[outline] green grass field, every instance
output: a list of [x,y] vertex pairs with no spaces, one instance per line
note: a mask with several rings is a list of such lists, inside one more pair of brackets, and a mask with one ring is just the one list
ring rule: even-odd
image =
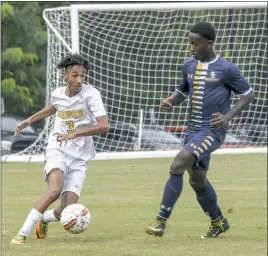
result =
[[[172,160],[168,158],[158,159],[120,160],[92,161],[90,164],[80,202],[88,207],[92,214],[93,223],[87,231],[79,235],[73,235],[66,233],[59,223],[52,223],[49,228],[49,234],[46,240],[34,240],[32,235],[24,246],[16,246],[9,244],[13,236],[18,232],[34,202],[46,191],[46,185],[43,179],[43,164],[30,163],[26,164],[2,164],[2,252],[4,256],[39,256],[43,255],[58,256],[79,256],[83,255],[106,256],[175,256],[180,255],[203,256],[233,256],[248,256],[267,255],[267,154],[250,155],[231,155],[213,156],[209,173],[209,177],[217,192],[220,206],[228,219],[232,227],[227,233],[213,240],[203,240],[199,237],[207,228],[209,224],[209,219],[202,211],[188,182],[188,174],[185,174],[184,190],[175,208],[167,226],[165,235],[161,238],[156,238],[145,234],[144,229],[155,217],[158,211],[164,185],[169,176],[169,166]],[[232,209],[231,213],[228,213],[228,209]]]

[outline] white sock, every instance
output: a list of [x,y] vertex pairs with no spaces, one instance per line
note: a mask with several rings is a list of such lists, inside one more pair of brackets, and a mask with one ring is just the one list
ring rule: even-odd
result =
[[43,216],[44,221],[47,222],[58,222],[59,220],[55,217],[54,213],[54,209],[46,211],[45,212]]
[[38,222],[42,219],[43,214],[42,214],[35,209],[33,208],[29,214],[22,228],[20,229],[19,234],[28,237],[30,235],[36,224]]

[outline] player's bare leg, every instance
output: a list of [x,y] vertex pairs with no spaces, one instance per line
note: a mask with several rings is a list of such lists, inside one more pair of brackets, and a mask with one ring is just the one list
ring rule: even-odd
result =
[[37,201],[33,208],[29,214],[23,226],[19,232],[11,241],[12,244],[24,244],[26,240],[26,239],[31,233],[36,224],[37,223],[42,220],[43,216],[43,214],[48,207],[55,201],[58,199],[61,193],[63,186],[63,174],[61,170],[57,169],[52,169],[48,175],[47,185],[48,183],[48,189],[45,195],[41,197],[41,199]]
[[[46,211],[43,216],[43,220],[39,222],[36,226],[36,237],[40,239],[44,238],[43,234],[47,230],[48,222],[58,222],[60,219],[62,211],[69,205],[77,203],[78,200],[83,187],[83,183],[86,176],[85,172],[87,167],[87,164],[79,161],[77,163],[72,166],[78,166],[73,170],[67,174],[64,175],[64,183],[63,190],[62,190],[60,198],[61,202],[59,206],[58,207],[51,210]],[[45,229],[44,232],[43,231],[42,227],[46,228]],[[41,232],[38,231],[41,230]]]
[[57,219],[61,219],[60,218],[62,212],[68,205],[75,204],[77,203],[79,198],[78,195],[73,192],[69,191],[67,191],[63,193],[61,201],[61,205],[57,208],[54,209],[54,213]]
[[204,212],[209,216],[211,220],[211,224],[205,233],[200,238],[214,238],[222,233],[227,231],[230,227],[230,226],[226,218],[224,218],[219,207],[217,203],[217,196],[215,191],[210,183],[207,178],[207,171],[192,168],[187,169],[189,176],[189,180],[190,184],[196,193],[197,199]]
[[36,224],[35,234],[37,239],[41,239],[46,238],[47,234],[48,226],[48,222],[56,222],[60,220],[60,217],[62,212],[68,205],[77,203],[79,198],[79,196],[73,192],[69,191],[67,191],[63,193],[61,198],[61,202],[60,206],[51,210],[45,212],[44,215],[43,219]]

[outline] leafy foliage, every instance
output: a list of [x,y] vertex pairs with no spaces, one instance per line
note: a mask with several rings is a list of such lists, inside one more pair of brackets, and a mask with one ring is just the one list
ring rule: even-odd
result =
[[65,2],[4,2],[1,6],[1,22],[2,30],[1,43],[2,47],[1,52],[1,63],[2,67],[1,78],[1,82],[2,96],[5,102],[5,109],[6,113],[24,116],[28,116],[39,110],[44,106],[45,102],[46,71],[47,51],[47,36],[46,27],[42,17],[42,12],[45,8],[54,6],[69,5]]

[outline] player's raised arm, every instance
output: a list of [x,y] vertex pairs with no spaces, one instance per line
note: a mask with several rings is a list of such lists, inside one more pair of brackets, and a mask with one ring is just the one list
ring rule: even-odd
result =
[[29,126],[34,122],[50,116],[56,113],[57,110],[56,109],[53,105],[50,104],[35,114],[31,116],[25,120],[19,123],[16,128],[15,132],[15,136],[18,136],[22,130]]
[[254,94],[252,88],[241,74],[239,70],[236,65],[232,64],[231,63],[230,67],[227,72],[227,85],[239,98],[234,107],[230,109],[230,111],[224,115],[223,115],[219,113],[214,113],[213,116],[214,116],[213,120],[211,124],[216,128],[221,127],[225,125],[236,116],[240,114],[253,100],[254,98]]

